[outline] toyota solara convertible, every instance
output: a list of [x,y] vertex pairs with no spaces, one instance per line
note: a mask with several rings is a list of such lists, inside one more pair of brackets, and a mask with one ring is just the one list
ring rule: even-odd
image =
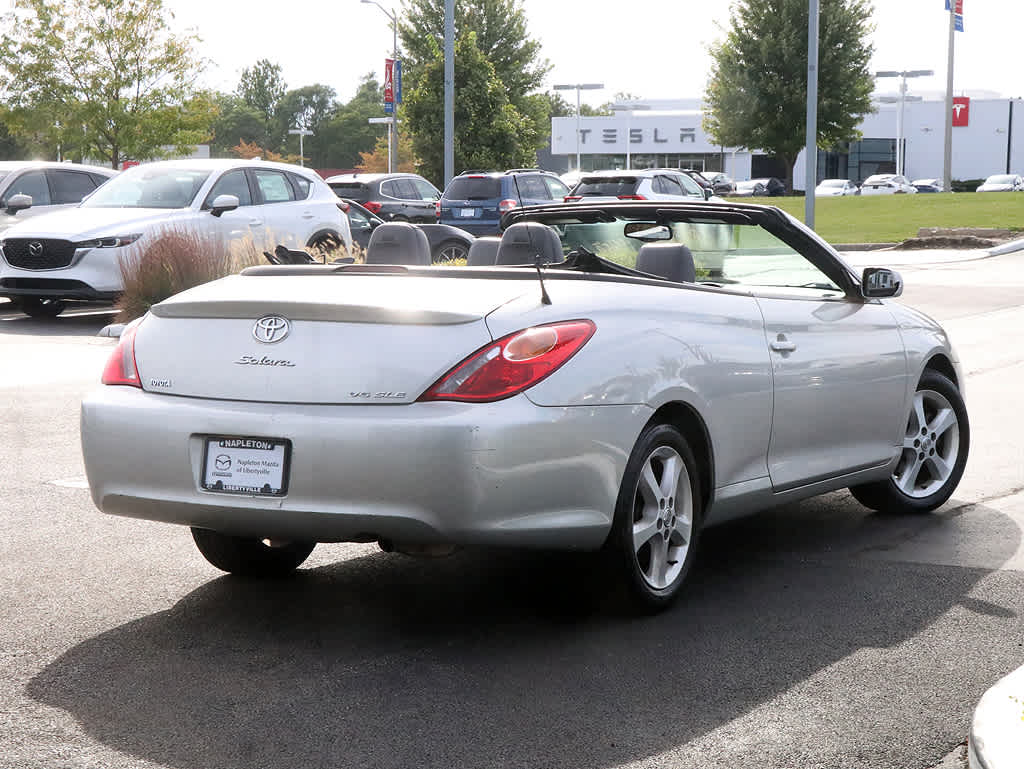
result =
[[775,208],[750,205],[622,201],[531,207],[506,213],[501,240],[478,239],[465,266],[432,266],[425,236],[407,223],[378,226],[367,248],[366,263],[260,266],[176,295],[124,330],[95,392],[82,403],[82,445],[93,500],[103,512],[189,526],[201,554],[222,571],[253,576],[279,576],[297,568],[318,542],[365,541],[412,554],[437,554],[461,545],[589,550],[639,607],[660,608],[678,593],[696,556],[702,528],[769,507],[846,487],[864,505],[884,513],[924,513],[941,506],[956,489],[968,456],[969,430],[959,361],[939,324],[892,300],[903,291],[899,274],[880,267],[857,274],[817,235]]

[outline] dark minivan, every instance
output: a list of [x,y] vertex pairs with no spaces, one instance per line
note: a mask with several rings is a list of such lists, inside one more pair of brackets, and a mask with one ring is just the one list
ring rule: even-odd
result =
[[515,207],[562,202],[570,190],[555,174],[537,169],[513,169],[505,172],[485,172],[469,171],[452,178],[439,202],[439,222],[458,227],[478,236],[493,235],[500,232],[500,217],[507,211]]
[[442,193],[428,181],[419,175],[407,173],[355,173],[332,176],[325,180],[338,197],[355,200],[368,210],[385,221],[404,221],[420,223],[433,223],[437,221],[436,204]]

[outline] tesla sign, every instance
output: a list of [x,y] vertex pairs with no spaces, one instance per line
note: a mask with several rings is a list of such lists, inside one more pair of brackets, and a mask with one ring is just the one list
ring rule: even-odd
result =
[[953,104],[952,125],[955,127],[967,127],[969,123],[970,101],[970,97],[954,97]]

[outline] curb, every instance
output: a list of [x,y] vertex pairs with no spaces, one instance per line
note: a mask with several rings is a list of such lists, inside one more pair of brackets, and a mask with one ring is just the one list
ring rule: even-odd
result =
[[1020,667],[999,680],[982,696],[974,712],[969,740],[969,760],[971,769],[1013,769],[1020,766],[1020,758],[1024,753],[1024,667]]

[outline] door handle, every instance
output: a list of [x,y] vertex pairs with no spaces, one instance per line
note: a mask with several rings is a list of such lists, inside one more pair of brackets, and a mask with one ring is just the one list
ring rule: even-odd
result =
[[251,226],[259,226],[263,225],[263,221],[258,219],[253,219],[248,221]]
[[785,335],[779,334],[776,340],[770,341],[770,347],[773,351],[780,352],[794,352],[797,348],[797,344],[786,339]]
[[301,214],[301,218],[304,219],[308,220],[314,218],[314,214],[308,211]]

